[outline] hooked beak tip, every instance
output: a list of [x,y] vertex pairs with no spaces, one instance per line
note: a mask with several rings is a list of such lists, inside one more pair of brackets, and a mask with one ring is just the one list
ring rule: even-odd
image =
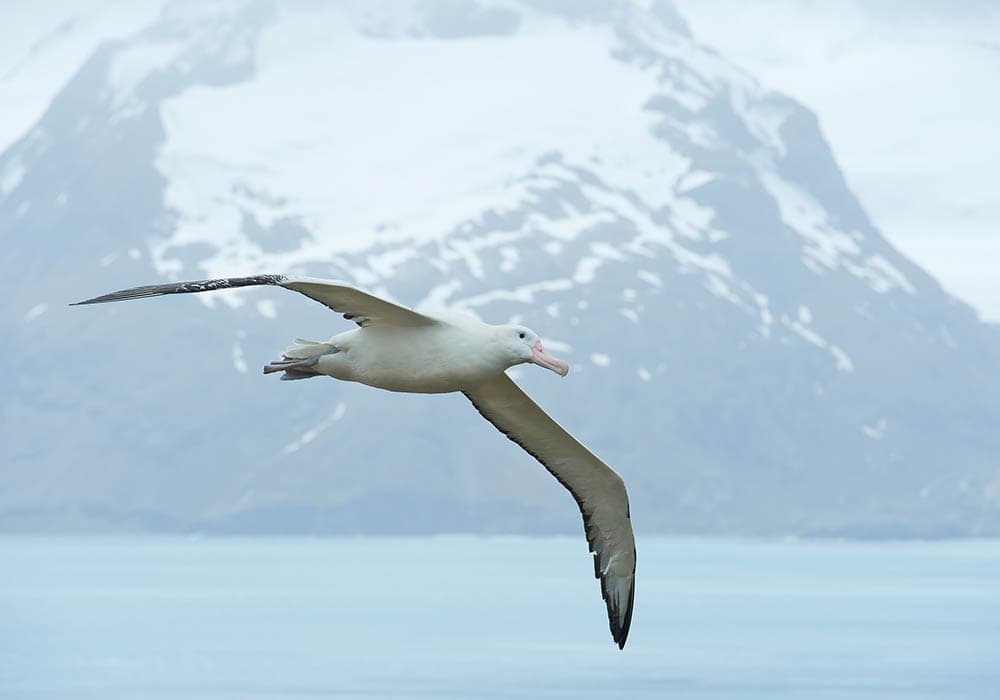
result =
[[568,376],[569,371],[569,365],[564,361],[554,357],[544,350],[539,341],[533,348],[533,357],[532,362],[547,369],[554,371],[562,377]]

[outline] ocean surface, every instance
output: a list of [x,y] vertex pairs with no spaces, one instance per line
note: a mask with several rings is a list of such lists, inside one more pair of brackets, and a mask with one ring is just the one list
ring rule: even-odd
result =
[[598,585],[583,538],[338,538],[58,537],[0,536],[0,698],[268,699],[273,698],[752,698],[813,699],[1000,698],[1000,541],[876,543],[640,538],[637,593],[631,637],[623,653],[612,644]]

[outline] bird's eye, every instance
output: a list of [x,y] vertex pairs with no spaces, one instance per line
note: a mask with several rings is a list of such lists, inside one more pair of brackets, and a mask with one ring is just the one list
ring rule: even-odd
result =
[[524,339],[526,336],[524,332],[519,332],[519,334],[518,335],[520,339]]

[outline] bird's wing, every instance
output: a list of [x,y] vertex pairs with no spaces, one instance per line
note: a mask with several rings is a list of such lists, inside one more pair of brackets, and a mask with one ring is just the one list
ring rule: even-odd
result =
[[594,556],[596,576],[601,580],[603,596],[607,606],[613,640],[623,649],[629,631],[634,601],[635,546],[625,485],[620,476],[583,446],[551,418],[520,389],[505,373],[463,393],[487,420],[536,459],[571,492],[582,512],[586,536]]
[[75,305],[99,303],[144,298],[169,294],[194,293],[241,287],[266,285],[279,286],[299,292],[325,305],[361,326],[372,325],[399,326],[421,326],[438,324],[437,320],[357,289],[345,282],[302,277],[275,275],[258,275],[249,277],[227,278],[143,286],[115,292],[79,302]]
[[357,289],[343,282],[333,281],[304,277],[284,277],[280,285],[309,297],[344,315],[345,319],[352,320],[360,326],[373,325],[414,327],[440,324],[438,320]]

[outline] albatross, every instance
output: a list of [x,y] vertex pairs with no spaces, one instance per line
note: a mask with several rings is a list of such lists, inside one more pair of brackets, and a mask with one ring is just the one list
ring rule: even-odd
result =
[[623,650],[629,632],[634,602],[635,547],[626,488],[620,476],[568,433],[524,393],[505,372],[508,368],[529,362],[566,377],[570,366],[545,350],[537,333],[519,324],[491,325],[459,312],[421,313],[360,290],[344,282],[295,276],[259,275],[134,287],[79,302],[73,306],[262,285],[278,286],[298,292],[326,306],[359,326],[322,342],[296,340],[279,359],[263,367],[264,374],[280,373],[282,381],[327,376],[396,392],[429,393],[462,392],[484,418],[538,461],[573,495],[582,514],[585,532],[606,604],[613,641]]

